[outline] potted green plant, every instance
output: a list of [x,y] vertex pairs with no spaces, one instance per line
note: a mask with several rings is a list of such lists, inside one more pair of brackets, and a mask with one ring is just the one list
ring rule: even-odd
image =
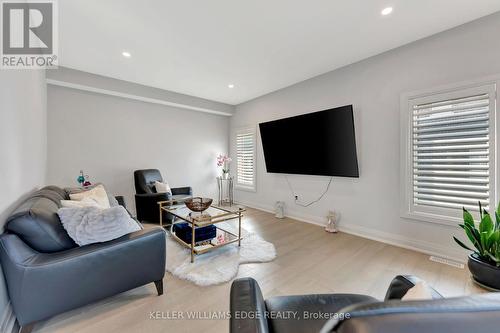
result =
[[488,212],[483,208],[479,202],[480,222],[476,224],[472,215],[463,207],[463,217],[464,223],[458,225],[464,230],[467,237],[474,247],[474,250],[455,237],[452,238],[462,247],[474,253],[469,254],[468,263],[468,267],[475,281],[481,284],[494,289],[500,289],[500,204],[495,213],[495,223]]

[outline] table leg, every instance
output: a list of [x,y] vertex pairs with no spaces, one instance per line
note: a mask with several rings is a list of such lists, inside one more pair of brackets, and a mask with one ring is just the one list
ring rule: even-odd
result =
[[191,263],[195,262],[194,261],[194,255],[195,239],[195,227],[196,226],[192,225],[192,232],[191,249]]
[[238,232],[238,246],[241,246],[241,218],[242,216],[240,211],[238,214],[239,215],[238,220],[239,225]]
[[217,179],[218,191],[218,205],[222,205],[222,179],[221,181],[218,177]]
[[162,215],[163,217],[162,211],[162,207],[160,203],[159,208],[160,225],[163,229],[163,220]]
[[232,206],[233,204],[233,181],[231,178],[229,181],[229,205]]

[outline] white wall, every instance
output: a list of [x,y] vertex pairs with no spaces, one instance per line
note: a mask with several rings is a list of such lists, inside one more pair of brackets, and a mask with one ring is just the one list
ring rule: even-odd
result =
[[160,170],[165,180],[173,187],[191,185],[196,195],[215,196],[217,170],[215,162],[216,154],[228,151],[228,117],[214,115],[94,93],[62,87],[49,85],[48,92],[48,183],[63,186],[77,186],[76,177],[81,169],[90,176],[91,182],[103,182],[114,195],[125,195],[128,206],[135,212],[133,171],[137,169],[156,168]]
[[[46,169],[46,95],[45,72],[32,70],[1,70],[0,75],[0,182],[1,186],[0,197],[0,227],[2,231],[6,219],[19,200],[27,194],[45,183]],[[4,318],[6,306],[8,299],[3,276],[0,269],[0,326]]]
[[[318,223],[324,223],[327,210],[334,208],[342,213],[341,225],[343,230],[372,238],[458,259],[463,257],[463,252],[457,248],[450,237],[454,234],[461,234],[457,228],[404,219],[399,217],[399,139],[399,101],[401,93],[500,73],[500,14],[495,14],[454,29],[308,80],[237,106],[236,114],[231,118],[231,130],[248,125],[256,125],[261,122],[348,104],[354,104],[360,172],[360,179],[335,178],[330,191],[322,201],[308,208],[296,206],[283,176],[266,173],[260,138],[258,138],[257,161],[257,192],[235,191],[236,199],[240,202],[270,210],[277,200],[285,201],[288,215]],[[328,181],[328,177],[289,176],[294,189],[306,202],[318,196]],[[308,152],[297,152],[298,159]],[[230,155],[236,155],[233,148]]]
[[95,92],[105,92],[114,96],[127,96],[128,98],[151,102],[158,104],[185,108],[191,110],[202,110],[209,113],[224,115],[233,115],[235,107],[231,105],[201,98],[152,87],[99,75],[64,67],[60,67],[56,70],[51,70],[47,72],[47,79],[49,84],[77,87],[80,89]]

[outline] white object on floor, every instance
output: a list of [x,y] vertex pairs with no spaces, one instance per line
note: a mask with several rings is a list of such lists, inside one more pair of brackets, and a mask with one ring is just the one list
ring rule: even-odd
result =
[[[197,256],[196,255],[194,264],[190,262],[190,250],[180,244],[167,233],[167,271],[176,277],[190,281],[199,286],[206,286],[218,284],[229,281],[237,275],[238,269],[240,264],[250,263],[267,262],[272,261],[276,256],[276,251],[273,244],[264,240],[256,234],[242,229],[242,236],[241,247],[238,247],[237,243],[230,244]],[[228,223],[218,223],[217,226],[237,234],[237,229]]]
[[326,226],[325,227],[325,231],[332,233],[338,233],[337,226],[336,226],[339,219],[339,215],[337,212],[333,211],[329,211],[329,213],[327,216],[328,221]]
[[285,217],[284,214],[284,209],[285,203],[282,201],[277,201],[275,205],[275,217],[281,219]]

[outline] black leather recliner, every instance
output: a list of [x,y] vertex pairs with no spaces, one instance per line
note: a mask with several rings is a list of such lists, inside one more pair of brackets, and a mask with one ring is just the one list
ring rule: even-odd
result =
[[418,282],[418,278],[411,276],[398,276],[391,282],[383,302],[369,296],[352,294],[338,294],[279,296],[264,300],[257,282],[251,278],[237,279],[232,283],[230,301],[230,333],[292,333],[296,332],[305,333],[309,332],[332,333],[438,333],[446,332],[461,333],[483,333],[498,332],[500,325],[500,293],[494,293],[452,298],[443,298],[437,291],[432,290],[432,300],[410,301],[400,301],[406,292]]
[[[72,240],[64,229],[57,212],[61,205],[60,201],[70,199],[65,191],[55,186],[49,186],[33,193],[21,202],[9,217],[5,226],[5,233],[0,236],[0,259],[11,303],[22,333],[29,332],[36,322],[67,311],[149,283],[154,282],[160,296],[163,292],[162,280],[165,273],[166,250],[165,231],[160,228],[142,229],[110,241],[79,246]],[[124,206],[123,198],[117,197],[118,201]]]
[[[157,193],[154,186],[155,181],[163,182],[163,179],[159,170],[155,169],[134,170],[134,177],[136,193],[135,196],[137,219],[142,222],[143,221],[159,223],[159,201],[182,200],[192,196],[192,188],[190,187],[172,188],[172,194],[166,193]],[[173,223],[173,216],[163,211],[163,224]]]

